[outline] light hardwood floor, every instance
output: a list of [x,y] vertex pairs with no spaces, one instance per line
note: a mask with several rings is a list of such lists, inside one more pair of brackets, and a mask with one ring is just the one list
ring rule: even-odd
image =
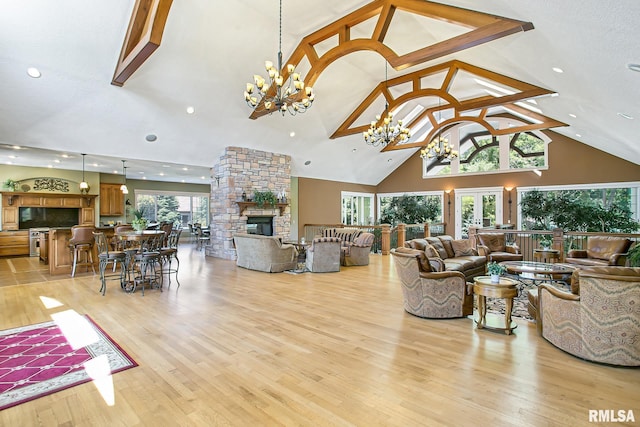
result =
[[[432,320],[418,318],[403,312],[401,290],[390,256],[372,255],[371,266],[344,268],[338,273],[290,275],[286,273],[270,274],[237,268],[234,262],[208,258],[188,245],[181,245],[180,286],[127,295],[112,281],[104,297],[99,294],[99,277],[87,274],[27,284],[8,285],[7,261],[24,283],[28,274],[15,269],[39,269],[34,259],[0,259],[0,329],[47,321],[54,312],[70,310],[89,315],[141,365],[112,376],[116,405],[108,406],[92,383],[83,384],[0,412],[0,426],[134,426],[138,425],[251,426],[263,425],[338,426],[586,426],[590,409],[632,410],[640,422],[640,371],[585,362],[560,351],[539,337],[533,324],[521,320],[512,337],[475,328],[472,319]],[[44,308],[40,296],[56,299],[64,305],[53,309]]]

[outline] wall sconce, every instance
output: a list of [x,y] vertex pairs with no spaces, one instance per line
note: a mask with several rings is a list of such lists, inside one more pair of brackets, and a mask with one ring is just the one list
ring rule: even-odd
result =
[[215,176],[214,178],[216,182],[217,186],[218,187],[219,187],[220,177],[221,176]]
[[505,189],[508,193],[508,207],[509,205],[508,214],[508,223],[511,223],[512,209],[512,193],[513,187],[505,187]]
[[450,189],[445,190],[445,192],[447,195],[448,213],[448,220],[450,220],[451,210],[451,195],[450,195],[452,190]]

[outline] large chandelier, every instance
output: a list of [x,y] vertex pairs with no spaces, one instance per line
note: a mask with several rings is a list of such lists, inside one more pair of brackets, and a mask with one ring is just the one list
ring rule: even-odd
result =
[[[399,142],[406,142],[410,137],[410,129],[403,127],[403,121],[399,120],[394,126],[393,119],[393,114],[388,111],[388,104],[385,102],[385,111],[387,114],[381,122],[381,116],[377,115],[375,121],[372,121],[369,130],[363,132],[363,136],[367,144],[375,147],[380,145],[384,146],[396,140]],[[385,87],[387,80],[387,63],[385,60]]]
[[284,117],[286,111],[293,115],[303,113],[310,108],[314,100],[314,95],[312,87],[306,86],[299,73],[295,72],[295,65],[288,64],[286,70],[288,77],[286,81],[283,74],[281,45],[282,33],[282,0],[280,0],[279,46],[276,69],[271,61],[266,61],[265,66],[268,76],[268,81],[260,75],[254,75],[254,83],[247,83],[244,94],[246,103],[257,112],[265,111],[270,114],[275,111],[280,111]]
[[458,151],[454,150],[452,146],[447,139],[438,134],[425,148],[420,151],[420,157],[423,159],[427,159],[436,158],[439,160],[452,160],[458,156]]
[[[420,150],[420,157],[425,160],[435,158],[439,160],[454,160],[458,155],[458,151],[454,150],[452,145],[449,143],[448,139],[443,137],[440,130],[436,136],[428,143],[426,147]],[[440,109],[441,101],[439,97],[438,104],[438,115],[439,113],[438,123],[442,122],[442,113]]]

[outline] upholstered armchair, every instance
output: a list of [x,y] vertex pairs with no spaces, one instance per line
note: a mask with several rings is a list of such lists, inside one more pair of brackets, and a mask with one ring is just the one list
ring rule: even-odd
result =
[[473,286],[467,283],[464,274],[458,271],[446,271],[432,272],[430,263],[423,251],[406,248],[397,248],[391,250],[397,272],[401,282],[404,302],[404,310],[411,314],[421,317],[430,318],[449,318],[464,317],[473,314]]
[[572,283],[572,292],[565,292],[546,284],[538,286],[538,328],[541,335],[553,345],[575,356],[591,361],[624,366],[640,366],[640,268],[620,267],[593,267],[578,270],[574,273]]
[[312,272],[336,272],[340,270],[341,243],[342,239],[335,237],[317,237],[313,239],[311,246],[306,250],[306,268]]
[[374,235],[371,233],[361,233],[353,242],[347,242],[345,246],[342,247],[341,258],[341,265],[346,266],[362,266],[369,265],[369,256],[374,240]]
[[287,270],[294,270],[297,265],[298,252],[294,246],[290,244],[284,244],[278,236],[266,236],[254,234],[240,233],[234,234],[234,241],[237,257],[236,263],[239,267],[266,272],[281,272]]
[[519,248],[516,244],[506,245],[505,233],[479,233],[476,235],[477,241],[477,250],[479,255],[486,256],[488,262],[517,261],[522,261],[523,256],[520,252]]
[[586,250],[569,250],[565,259],[566,263],[576,264],[586,266],[624,266],[626,262],[626,254],[633,242],[629,239],[620,237],[606,236],[590,236],[587,241],[587,246]]

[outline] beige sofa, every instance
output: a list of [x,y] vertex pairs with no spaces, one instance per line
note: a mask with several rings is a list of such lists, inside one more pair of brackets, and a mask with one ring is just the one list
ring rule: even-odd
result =
[[487,260],[485,256],[480,256],[476,250],[471,247],[470,241],[466,239],[460,240],[455,240],[450,236],[445,235],[441,236],[410,240],[404,243],[406,248],[417,249],[425,252],[431,266],[431,271],[458,271],[464,274],[467,281],[473,278],[473,277],[486,274],[486,266]]
[[234,240],[237,256],[236,264],[241,267],[253,270],[268,272],[281,272],[287,270],[294,270],[297,265],[297,259],[298,253],[295,247],[290,244],[283,244],[280,237],[274,236],[267,236],[252,234],[239,233],[234,235]]

